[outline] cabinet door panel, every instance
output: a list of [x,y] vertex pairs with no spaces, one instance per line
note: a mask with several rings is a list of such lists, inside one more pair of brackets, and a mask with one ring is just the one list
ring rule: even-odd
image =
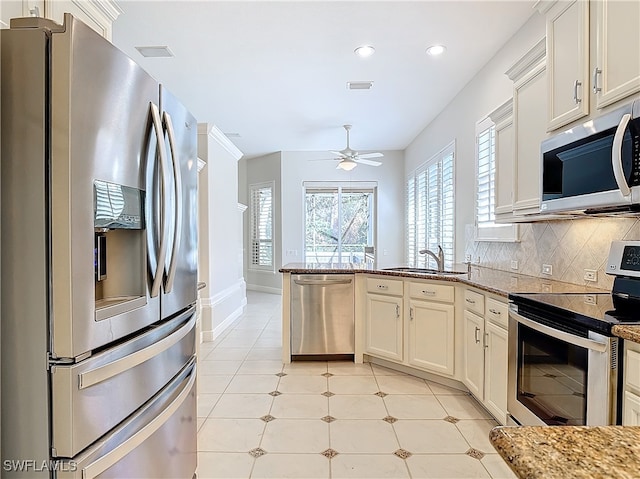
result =
[[485,354],[485,386],[484,395],[485,405],[495,418],[503,424],[506,424],[507,404],[507,384],[508,332],[500,327],[490,322],[486,322],[486,338],[487,346]]
[[464,310],[464,355],[463,382],[474,396],[481,401],[483,400],[484,388],[484,369],[485,365],[484,356],[484,319],[470,311]]
[[596,66],[600,71],[596,78],[598,86],[602,89],[596,95],[596,105],[598,109],[624,98],[640,90],[640,36],[638,27],[640,16],[640,2],[633,1],[599,0],[596,4],[597,51]]
[[514,205],[514,212],[524,214],[539,213],[541,184],[540,179],[541,162],[540,157],[540,144],[546,133],[546,99],[547,95],[546,70],[543,61],[514,85],[514,118],[516,147]]
[[589,79],[589,2],[575,0],[571,2],[559,2],[549,14],[547,18],[547,60],[549,95],[549,131],[558,128],[584,116],[588,115],[590,94]]
[[423,301],[410,301],[409,328],[409,364],[420,367],[433,372],[450,375],[454,374],[454,305]]
[[628,391],[624,392],[623,407],[623,422],[622,420],[624,426],[640,426],[640,397]]
[[367,294],[365,326],[366,333],[365,346],[366,353],[398,361],[402,361],[403,357],[402,344],[402,298],[371,294]]

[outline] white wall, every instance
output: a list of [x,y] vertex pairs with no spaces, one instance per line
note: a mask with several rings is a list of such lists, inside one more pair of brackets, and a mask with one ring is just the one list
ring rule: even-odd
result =
[[274,293],[280,293],[282,289],[282,282],[281,275],[278,271],[282,264],[282,237],[281,190],[281,151],[265,156],[246,160],[242,174],[246,177],[243,194],[239,202],[249,205],[248,193],[249,185],[274,181],[273,204],[273,228],[274,267],[273,271],[254,270],[249,267],[249,259],[250,249],[247,244],[250,239],[249,231],[250,213],[250,207],[244,216],[245,250],[244,254],[245,276],[248,289]]
[[456,203],[455,222],[456,262],[464,261],[465,243],[465,225],[474,223],[475,169],[475,124],[497,107],[512,97],[513,84],[504,73],[510,67],[545,35],[545,18],[536,12],[532,17],[483,68],[464,88],[454,99],[410,144],[405,151],[405,170],[407,174],[455,139],[456,143],[456,168],[455,195]]
[[[350,172],[336,169],[336,162],[326,161],[308,161],[328,156],[325,152],[282,152],[282,202],[284,206],[282,214],[282,256],[284,264],[303,261],[304,233],[303,181],[310,181],[356,181],[377,182],[376,254],[379,266],[396,266],[403,263],[404,253],[404,156],[402,151],[385,151],[379,167],[359,165]],[[297,255],[285,255],[292,250],[297,251]]]
[[207,163],[199,175],[198,194],[199,198],[199,281],[206,281],[206,287],[199,292],[202,310],[201,323],[202,339],[212,340],[240,315],[246,305],[246,285],[243,277],[242,236],[242,213],[238,208],[238,161],[243,154],[214,126],[200,123],[198,133],[198,157]]

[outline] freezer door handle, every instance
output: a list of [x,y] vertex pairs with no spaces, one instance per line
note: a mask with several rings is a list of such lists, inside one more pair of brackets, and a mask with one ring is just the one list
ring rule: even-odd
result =
[[94,479],[122,459],[131,452],[165,424],[169,419],[182,404],[191,392],[194,383],[196,379],[196,365],[194,362],[189,381],[187,384],[176,398],[159,414],[145,426],[129,438],[102,457],[90,464],[82,470],[82,479]]
[[173,127],[171,117],[165,110],[163,113],[163,122],[167,132],[168,136],[172,160],[175,194],[174,229],[173,242],[169,267],[167,273],[167,277],[164,292],[169,294],[172,289],[176,273],[178,253],[180,245],[180,233],[182,229],[182,183],[180,167],[174,130]]
[[[166,224],[166,193],[167,189],[166,178],[166,153],[161,118],[158,108],[155,104],[151,103],[151,110],[153,126],[157,140],[160,171],[160,200],[159,204],[160,210],[160,243],[155,273],[152,278],[151,297],[158,296],[162,282],[163,277],[164,259],[166,256],[167,245],[166,236],[164,229]],[[150,244],[149,250],[152,249]]]
[[113,377],[136,366],[150,359],[168,349],[183,339],[191,330],[195,324],[195,316],[193,313],[191,319],[180,328],[169,335],[147,347],[112,362],[79,374],[79,390],[88,388]]

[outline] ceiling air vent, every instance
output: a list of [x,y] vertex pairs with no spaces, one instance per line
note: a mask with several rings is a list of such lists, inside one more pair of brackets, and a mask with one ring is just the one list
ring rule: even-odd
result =
[[145,57],[173,57],[174,55],[172,51],[166,46],[136,46],[135,48]]
[[347,82],[347,89],[352,90],[370,90],[373,84],[373,81],[358,81],[356,82]]

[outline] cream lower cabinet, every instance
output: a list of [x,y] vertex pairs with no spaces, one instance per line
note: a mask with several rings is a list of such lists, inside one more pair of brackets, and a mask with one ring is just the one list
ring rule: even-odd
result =
[[417,366],[423,369],[440,374],[453,375],[454,371],[454,332],[455,322],[453,305],[412,299],[409,303],[409,340],[408,363],[413,366]]
[[508,309],[507,304],[467,288],[465,292],[465,302],[463,336],[463,382],[474,396],[479,400],[500,423],[506,424],[507,412],[507,387],[508,331]]
[[640,344],[633,342],[625,341],[624,356],[624,374],[623,399],[622,424],[626,426],[640,426]]
[[409,311],[408,318],[405,314],[405,323],[408,319],[408,343],[407,360],[408,364],[435,373],[452,376],[454,374],[455,342],[454,286],[446,283],[422,283],[413,281],[406,284]]
[[394,280],[367,278],[366,310],[365,323],[365,353],[396,361],[403,361],[403,282],[399,280]]

